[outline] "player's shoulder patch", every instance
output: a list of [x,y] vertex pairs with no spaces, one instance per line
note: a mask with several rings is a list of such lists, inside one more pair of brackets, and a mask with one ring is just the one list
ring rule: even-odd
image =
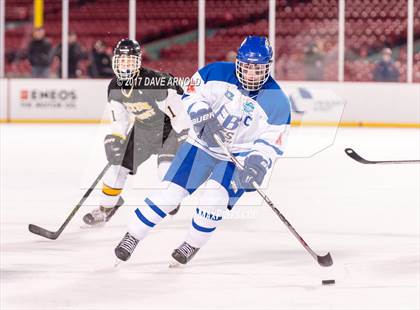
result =
[[202,68],[198,72],[205,83],[212,81],[220,81],[236,85],[238,85],[239,81],[236,77],[235,70],[235,64],[231,62],[214,62]]
[[291,118],[291,112],[290,103],[288,97],[281,88],[279,84],[271,77],[269,77],[268,81],[264,84],[263,89],[259,93],[257,97],[257,101],[266,114],[268,119],[267,122],[270,124],[275,125],[290,124]]

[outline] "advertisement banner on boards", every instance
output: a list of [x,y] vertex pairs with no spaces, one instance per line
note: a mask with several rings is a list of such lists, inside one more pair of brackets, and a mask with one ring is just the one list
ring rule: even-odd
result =
[[91,80],[87,81],[75,80],[33,79],[10,79],[10,117],[12,121],[29,120],[62,121],[99,121],[106,115],[107,103],[107,88],[109,81],[105,80]]
[[354,82],[349,83],[329,82],[280,82],[281,86],[290,97],[292,104],[292,108],[294,115],[299,117],[306,114],[305,118],[320,122],[329,123],[334,109],[338,108],[337,101],[343,101],[345,105],[339,124],[344,124],[365,125],[374,124],[382,126],[393,125],[420,125],[420,85],[415,83],[391,83],[369,82],[360,83]]
[[[294,125],[324,125],[335,126],[339,123],[343,124],[366,125],[372,124],[381,125],[413,125],[420,123],[420,99],[419,84],[395,83],[349,83],[327,82],[291,82],[279,81],[280,85],[289,97],[291,102]],[[0,119],[9,114],[11,121],[37,121],[76,122],[108,120],[107,87],[110,80],[74,79],[65,80],[45,79],[10,79],[0,81],[1,92]]]

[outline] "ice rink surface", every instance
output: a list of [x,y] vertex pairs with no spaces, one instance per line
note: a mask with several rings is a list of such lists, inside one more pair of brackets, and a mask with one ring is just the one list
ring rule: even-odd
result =
[[[367,159],[420,159],[420,131],[415,129],[382,129],[340,128],[331,146],[311,157],[304,147],[331,130],[327,128],[307,128],[295,130],[290,140],[289,157],[277,162],[266,192],[290,222],[317,253],[331,252],[335,264],[330,268],[320,268],[269,208],[254,193],[245,196],[209,242],[186,268],[168,269],[168,262],[172,250],[180,244],[189,227],[194,206],[194,198],[186,201],[178,215],[164,221],[139,245],[130,261],[114,268],[114,248],[126,231],[126,222],[135,205],[141,204],[145,194],[153,188],[157,181],[154,158],[148,161],[130,181],[124,194],[128,206],[119,210],[114,218],[104,227],[93,229],[81,229],[81,216],[97,204],[99,187],[59,238],[53,241],[28,233],[27,224],[34,223],[51,230],[58,228],[105,164],[102,142],[107,125],[35,125],[9,124],[0,126],[1,150],[1,309],[216,309],[420,309],[419,292],[420,165],[361,165],[344,154],[344,147],[352,147]],[[322,279],[336,279],[335,286],[321,286]]]

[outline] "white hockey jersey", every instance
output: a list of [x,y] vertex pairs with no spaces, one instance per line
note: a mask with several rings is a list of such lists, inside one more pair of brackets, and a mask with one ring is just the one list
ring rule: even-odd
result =
[[[217,62],[206,66],[195,73],[190,84],[186,89],[182,98],[188,113],[200,110],[207,105],[211,107],[219,122],[223,127],[229,149],[236,155],[244,155],[257,151],[272,162],[278,157],[282,155],[285,141],[290,126],[291,114],[289,99],[271,76],[259,91],[250,92],[243,89],[235,74],[235,64],[227,62]],[[188,142],[202,149],[214,157],[224,160],[228,160],[220,147],[209,147],[206,142],[198,138],[193,128],[189,133]]]

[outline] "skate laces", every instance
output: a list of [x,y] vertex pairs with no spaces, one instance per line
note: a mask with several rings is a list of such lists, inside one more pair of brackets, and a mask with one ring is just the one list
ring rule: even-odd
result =
[[178,249],[181,253],[187,257],[188,257],[194,253],[196,249],[187,243],[185,241]]
[[132,236],[127,232],[122,241],[120,242],[119,247],[124,249],[131,253],[133,252],[139,241],[139,240]]

